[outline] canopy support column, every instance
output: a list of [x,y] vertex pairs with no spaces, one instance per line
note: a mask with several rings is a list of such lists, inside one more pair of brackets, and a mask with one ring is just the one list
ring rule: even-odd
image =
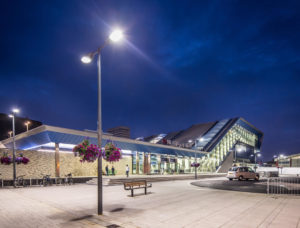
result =
[[60,165],[59,150],[59,143],[55,143],[55,175],[56,177],[60,177]]

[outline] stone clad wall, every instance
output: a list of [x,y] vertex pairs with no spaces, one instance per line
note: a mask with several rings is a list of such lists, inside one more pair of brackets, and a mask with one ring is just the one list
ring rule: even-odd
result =
[[132,157],[130,156],[123,156],[123,158],[118,162],[114,163],[110,163],[105,161],[103,161],[103,171],[105,170],[105,166],[108,165],[109,169],[110,171],[113,165],[114,166],[116,175],[126,175],[126,165],[128,164],[130,171],[130,175],[132,172]]
[[[69,173],[75,174],[73,175],[76,176],[96,176],[97,174],[97,163],[96,161],[92,163],[86,163],[88,162],[81,163],[77,157],[74,157],[73,153],[60,153],[60,175],[63,176]],[[109,169],[110,171],[113,165],[114,166],[116,175],[125,175],[126,173],[126,165],[127,163],[130,169],[130,173],[132,170],[132,160],[131,156],[123,156],[123,157],[119,162],[111,163],[107,162],[104,160],[102,160],[102,167],[103,173],[105,170],[105,166],[108,165]]]
[[72,172],[73,176],[96,176],[97,174],[97,161],[90,163],[84,162],[86,163],[81,163],[79,157],[74,157],[73,153],[60,153],[60,176],[63,177],[67,174]]
[[[29,158],[30,162],[26,165],[22,164],[16,165],[17,176],[21,175],[25,175],[25,178],[41,178],[43,174],[49,174],[53,177],[55,177],[55,152],[25,151],[20,151],[18,150],[16,154],[23,153],[24,156]],[[75,176],[97,176],[97,161],[90,163],[80,163],[80,162],[78,157],[74,157],[73,153],[60,152],[60,176],[63,177],[67,174],[71,173]],[[131,156],[124,156],[119,162],[113,163],[109,163],[103,160],[102,167],[104,172],[107,163],[111,171],[112,164],[115,168],[117,175],[125,175],[125,168],[127,163],[130,168],[130,174],[132,171],[132,160]],[[13,179],[13,165],[4,165],[0,164],[0,172],[1,174],[0,179]],[[2,156],[4,152],[8,151],[8,155],[12,156],[12,150],[0,149],[0,156]]]
[[[24,156],[29,158],[30,162],[26,165],[22,164],[16,165],[16,176],[25,175],[25,178],[38,178],[42,177],[42,174],[50,174],[53,178],[55,175],[55,164],[54,153],[45,152],[31,151],[21,151],[17,150],[16,156],[17,155],[22,152]],[[0,173],[2,174],[0,177],[2,179],[12,179],[13,177],[13,165],[6,165],[0,164]],[[0,156],[2,156],[4,151],[7,152],[12,158],[12,151],[10,150],[6,150],[0,149]]]

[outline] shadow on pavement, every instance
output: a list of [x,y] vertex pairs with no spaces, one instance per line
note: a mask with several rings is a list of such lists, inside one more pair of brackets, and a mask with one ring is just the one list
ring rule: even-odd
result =
[[202,181],[192,182],[191,184],[195,186],[222,190],[237,191],[243,192],[260,193],[267,193],[267,182],[266,180],[252,181],[253,180],[245,181],[241,181],[235,180],[231,181],[227,180],[208,180],[206,181]]
[[93,217],[93,215],[85,215],[85,216],[74,218],[69,221],[78,221],[86,219]]

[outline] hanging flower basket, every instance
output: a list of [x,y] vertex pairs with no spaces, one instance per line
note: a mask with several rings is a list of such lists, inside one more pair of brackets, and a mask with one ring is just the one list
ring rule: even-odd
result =
[[111,162],[115,162],[119,161],[120,158],[121,160],[121,149],[116,147],[113,143],[112,141],[108,141],[106,145],[105,144],[105,148],[103,154],[103,158],[107,161]]
[[80,162],[93,162],[98,159],[101,155],[101,150],[97,145],[91,144],[90,144],[88,139],[85,139],[84,141],[73,148],[74,155],[80,157]]
[[1,158],[0,159],[1,164],[8,165],[10,165],[12,162],[12,158],[5,152]]
[[199,167],[200,165],[200,163],[196,163],[194,161],[191,165],[191,167]]
[[24,165],[28,164],[29,160],[30,162],[29,158],[23,156],[22,152],[21,155],[20,153],[18,157],[16,157],[16,163],[19,164],[26,164]]

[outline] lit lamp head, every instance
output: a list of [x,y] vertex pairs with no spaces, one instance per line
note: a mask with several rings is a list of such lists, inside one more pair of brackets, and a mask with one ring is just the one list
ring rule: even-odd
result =
[[15,108],[13,108],[11,112],[11,114],[7,115],[11,118],[12,118],[16,115],[14,114],[17,114],[21,111],[19,109]]
[[123,32],[121,30],[117,29],[115,30],[110,34],[109,39],[114,42],[118,42],[118,41],[122,40],[123,36]]
[[203,142],[205,140],[202,138],[200,138],[200,142]]
[[257,154],[258,157],[261,157],[261,154]]
[[[123,32],[121,30],[117,29],[115,30],[110,34],[109,39],[110,41],[115,42],[120,42],[118,41],[122,40],[123,36]],[[94,59],[93,58],[97,52],[92,52],[82,57],[81,60],[83,63],[87,64],[92,63],[90,62]]]
[[20,110],[16,108],[14,108],[13,110],[12,108],[12,113],[16,114],[20,112]]
[[25,124],[26,126],[31,124],[31,122],[30,121],[26,121]]
[[83,63],[88,64],[91,62],[95,54],[93,51],[92,53],[90,53],[82,57],[81,60]]
[[242,150],[241,146],[240,148],[239,146],[237,149],[238,152],[241,152]]

